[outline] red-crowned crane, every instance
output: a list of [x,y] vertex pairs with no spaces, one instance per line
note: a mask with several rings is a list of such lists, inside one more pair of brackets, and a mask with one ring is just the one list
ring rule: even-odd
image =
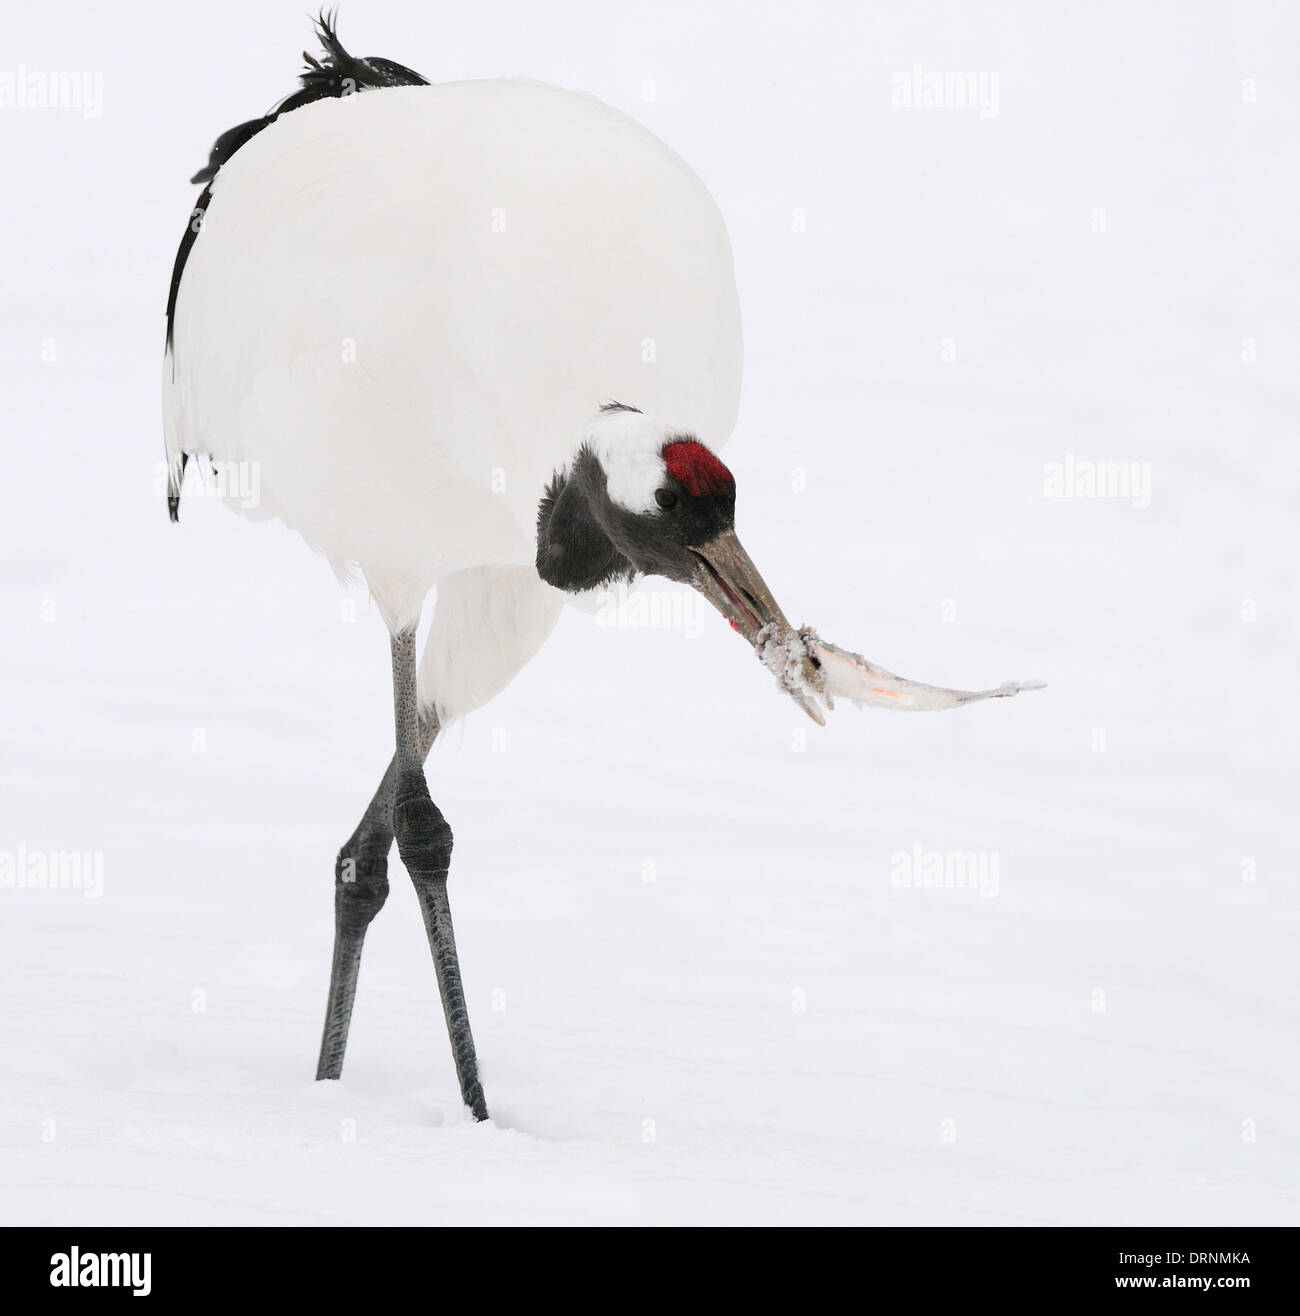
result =
[[[592,98],[521,78],[434,85],[392,61],[350,57],[322,15],[323,60],[309,60],[301,89],[270,114],[224,133],[195,181],[207,184],[178,252],[169,301],[162,401],[174,520],[187,458],[256,466],[260,499],[249,515],[280,518],[342,572],[359,569],[390,632],[397,753],[336,864],[334,957],[317,1078],[340,1076],[365,933],[387,896],[387,856],[394,838],[422,905],[463,1099],[476,1118],[487,1118],[446,893],[453,834],[427,791],[423,763],[440,727],[496,696],[545,642],[568,594],[647,572],[693,584],[749,637],[777,610],[733,533],[734,480],[713,451],[729,437],[738,409],[742,352],[740,318],[727,231],[707,190],[680,158],[643,127]],[[414,634],[425,599],[436,588],[436,608],[417,674]]]
[[[759,650],[798,703],[820,721],[813,695],[838,693],[898,707],[944,707],[980,696],[913,685],[790,628],[734,533],[735,480],[716,455],[737,418],[742,360],[741,328],[728,234],[709,192],[679,157],[648,131],[595,99],[520,78],[435,85],[393,61],[349,56],[324,14],[317,22],[326,57],[309,61],[300,89],[269,114],[223,133],[194,181],[206,184],[176,257],[168,305],[163,400],[171,517],[177,520],[186,460],[201,454],[218,466],[255,466],[260,497],[249,515],[280,518],[343,574],[359,570],[390,632],[397,752],[336,863],[334,956],[317,1078],[340,1077],[366,929],[387,898],[387,857],[394,839],[422,906],[463,1100],[477,1119],[487,1119],[446,895],[453,834],[427,790],[423,764],[440,727],[495,697],[546,641],[567,597],[647,573],[694,586]],[[436,606],[418,671],[414,638],[424,602],[436,588]]]

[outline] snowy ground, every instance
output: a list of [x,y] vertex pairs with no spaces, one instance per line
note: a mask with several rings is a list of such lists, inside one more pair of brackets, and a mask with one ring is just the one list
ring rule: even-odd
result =
[[[280,527],[253,527],[199,500],[173,528],[150,485],[161,451],[157,374],[169,262],[210,139],[288,91],[307,34],[300,7],[239,2],[214,27],[205,9],[45,5],[7,18],[11,64],[104,72],[103,113],[2,109],[4,482],[0,486],[0,852],[82,850],[102,855],[103,893],[0,888],[0,1221],[7,1223],[1297,1223],[1298,1210],[1295,750],[1297,375],[1295,17],[1271,5],[1090,6],[1068,19],[1043,6],[825,5],[492,6],[479,17],[410,3],[343,7],[343,39],[443,79],[521,71],[593,91],[637,116],[685,154],[714,190],[733,230],[748,338],[745,409],[727,458],[738,476],[740,534],[792,618],[910,677],[969,687],[1040,676],[1048,691],[916,718],[843,709],[818,732],[717,618],[691,611],[680,626],[606,628],[575,612],[510,690],[435,747],[429,781],[456,831],[453,899],[493,1124],[476,1128],[461,1115],[418,910],[400,871],[368,946],[344,1082],[312,1083],[329,957],[332,861],[384,766],[391,734],[385,637],[376,615]],[[891,107],[891,75],[914,66],[998,73],[997,111]],[[1150,462],[1149,498],[1045,497],[1045,463]],[[913,850],[981,853],[997,894],[898,885]]]

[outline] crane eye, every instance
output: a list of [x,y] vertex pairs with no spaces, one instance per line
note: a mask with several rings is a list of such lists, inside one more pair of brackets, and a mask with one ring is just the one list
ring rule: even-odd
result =
[[677,505],[678,499],[678,495],[673,489],[662,488],[655,491],[655,499],[659,507],[665,510],[671,509]]

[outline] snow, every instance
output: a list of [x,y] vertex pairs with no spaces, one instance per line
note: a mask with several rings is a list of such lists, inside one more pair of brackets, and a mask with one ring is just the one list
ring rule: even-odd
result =
[[[162,452],[156,385],[169,263],[211,138],[288,91],[304,20],[237,0],[217,35],[185,11],[60,5],[11,14],[9,50],[29,68],[103,70],[103,116],[31,108],[0,111],[5,172],[24,186],[2,215],[9,312],[0,326],[6,479],[1,485],[0,851],[99,855],[103,888],[0,887],[0,1219],[5,1223],[1297,1223],[1296,875],[1296,413],[1294,16],[1277,4],[1079,11],[926,4],[888,15],[861,7],[499,5],[479,16],[384,3],[341,15],[343,41],[442,79],[519,72],[590,90],[660,132],[714,189],[735,243],[748,344],[743,411],[726,458],[738,481],[738,532],[783,607],[895,669],[965,685],[1020,671],[1049,681],[1047,691],[929,719],[846,712],[813,727],[719,618],[640,626],[567,611],[544,651],[497,701],[453,728],[429,759],[430,788],[456,831],[451,892],[492,1123],[474,1127],[461,1113],[419,911],[394,855],[392,897],[371,931],[343,1082],[312,1083],[329,964],[332,860],[380,777],[392,739],[386,638],[373,609],[289,534],[195,497],[175,528],[154,485]],[[997,111],[891,106],[891,75],[924,69],[998,72]],[[1079,474],[1105,461],[1135,474],[1104,499]]]

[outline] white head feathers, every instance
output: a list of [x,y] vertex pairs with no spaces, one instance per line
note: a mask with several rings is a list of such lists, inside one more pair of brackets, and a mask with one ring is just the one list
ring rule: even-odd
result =
[[682,437],[680,429],[654,417],[622,406],[609,406],[596,413],[584,426],[577,439],[575,453],[586,446],[597,457],[606,474],[608,495],[615,503],[632,512],[643,513],[655,509],[655,491],[665,484],[668,475],[661,450],[672,438]]

